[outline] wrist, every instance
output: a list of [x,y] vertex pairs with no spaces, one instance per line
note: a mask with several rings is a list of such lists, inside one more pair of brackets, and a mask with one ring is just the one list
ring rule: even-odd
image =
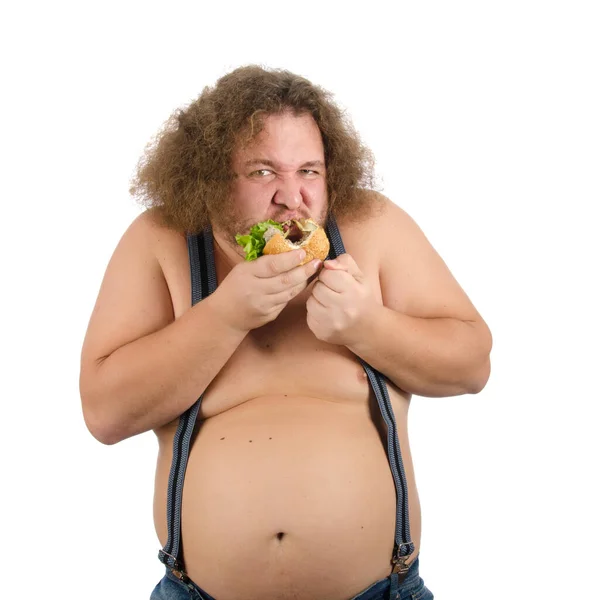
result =
[[209,296],[202,302],[210,314],[209,317],[212,321],[218,323],[224,331],[226,335],[242,338],[246,336],[249,331],[240,321],[239,316],[239,310],[237,315],[220,296],[218,288],[214,293]]
[[362,314],[360,318],[356,322],[349,333],[346,347],[354,353],[359,355],[365,348],[369,346],[370,341],[379,330],[381,318],[385,316],[385,306],[374,302]]

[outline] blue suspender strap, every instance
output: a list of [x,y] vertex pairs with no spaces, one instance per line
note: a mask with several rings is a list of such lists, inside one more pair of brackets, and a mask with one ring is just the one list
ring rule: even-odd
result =
[[[202,398],[201,397],[180,417],[178,427],[174,437],[173,448],[173,456],[168,484],[167,499],[167,520],[168,538],[165,547],[159,551],[159,560],[164,564],[174,570],[176,575],[182,579],[186,579],[185,571],[183,563],[180,559],[181,539],[181,510],[184,478],[194,429]],[[192,291],[192,306],[214,292],[217,286],[212,240],[212,232],[209,226],[203,233],[196,235],[188,235],[187,239],[191,273]]]
[[[414,544],[411,540],[408,507],[408,490],[398,437],[396,423],[384,376],[363,360],[359,359],[366,373],[377,400],[383,418],[387,426],[387,453],[397,493],[397,511],[394,552],[392,558],[393,574],[405,575],[409,568],[405,563],[406,558],[414,551]],[[346,251],[335,219],[331,216],[327,224],[327,232],[331,245],[329,258],[333,259]]]
[[[414,551],[414,545],[410,538],[408,504],[408,489],[402,460],[395,419],[384,376],[360,359],[375,395],[382,415],[387,427],[387,453],[397,493],[397,512],[393,561],[392,584],[395,588],[408,570],[404,560]],[[187,579],[183,563],[179,557],[181,546],[181,509],[183,485],[192,437],[202,397],[180,417],[173,444],[173,457],[168,485],[167,508],[168,539],[164,548],[159,551],[159,560],[176,572],[181,579]],[[215,291],[217,284],[212,241],[212,232],[209,226],[202,234],[187,236],[192,282],[192,306]],[[330,217],[327,226],[327,231],[331,244],[329,258],[333,259],[346,252],[334,217]]]

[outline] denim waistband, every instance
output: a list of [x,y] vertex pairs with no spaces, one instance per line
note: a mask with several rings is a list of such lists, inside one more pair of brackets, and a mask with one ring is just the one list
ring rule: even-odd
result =
[[[419,586],[421,581],[419,573],[419,561],[418,556],[410,566],[406,576],[399,586],[399,593],[401,598],[409,598],[412,591],[413,593]],[[356,595],[350,600],[367,600],[373,598],[387,598],[387,595],[383,595],[391,588],[391,575],[376,582]]]
[[410,566],[406,577],[402,583],[400,587],[403,588],[412,588],[416,584],[418,584],[420,579],[419,570],[419,554]]
[[[400,585],[400,590],[401,597],[409,597],[410,593],[417,589],[421,580],[419,573],[419,555],[410,565],[407,575]],[[351,600],[359,600],[363,598],[375,597],[377,594],[386,592],[390,587],[390,576],[376,582],[352,598]],[[194,582],[190,580],[185,583],[172,574],[171,570],[167,566],[166,571],[166,577],[184,588],[189,592],[192,587],[200,599],[207,600],[216,600]]]

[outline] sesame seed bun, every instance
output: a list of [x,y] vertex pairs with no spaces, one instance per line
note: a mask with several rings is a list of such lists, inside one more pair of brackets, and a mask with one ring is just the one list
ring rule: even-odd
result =
[[324,229],[311,219],[302,219],[297,221],[303,228],[312,229],[303,241],[295,243],[284,238],[280,233],[276,233],[269,239],[264,248],[262,254],[265,255],[277,254],[292,251],[301,248],[306,251],[306,255],[301,264],[303,265],[315,259],[325,260],[329,254],[330,244]]

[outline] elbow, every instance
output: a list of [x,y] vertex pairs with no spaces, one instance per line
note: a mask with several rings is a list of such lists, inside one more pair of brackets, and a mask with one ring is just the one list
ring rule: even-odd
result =
[[105,445],[113,445],[125,439],[130,436],[125,434],[123,426],[107,409],[107,403],[103,401],[103,397],[99,391],[91,388],[83,378],[80,378],[80,395],[82,406],[83,419],[87,428],[90,433],[96,440]]
[[99,442],[108,446],[113,445],[127,438],[106,416],[102,415],[102,410],[98,407],[92,407],[82,395],[83,418],[86,426],[91,435]]
[[479,394],[485,387],[489,379],[491,372],[491,362],[489,356],[488,356],[474,373],[470,381],[469,389],[467,393],[472,394]]
[[110,446],[115,444],[122,440],[115,434],[115,432],[108,428],[104,428],[100,425],[97,425],[89,419],[84,415],[84,419],[88,430],[91,434],[96,440],[104,445]]
[[477,350],[475,354],[477,357],[476,361],[472,369],[467,393],[474,394],[480,393],[486,386],[490,377],[491,371],[491,362],[490,357],[493,345],[493,340],[491,332],[489,328],[485,322],[480,321],[477,328],[478,336]]

